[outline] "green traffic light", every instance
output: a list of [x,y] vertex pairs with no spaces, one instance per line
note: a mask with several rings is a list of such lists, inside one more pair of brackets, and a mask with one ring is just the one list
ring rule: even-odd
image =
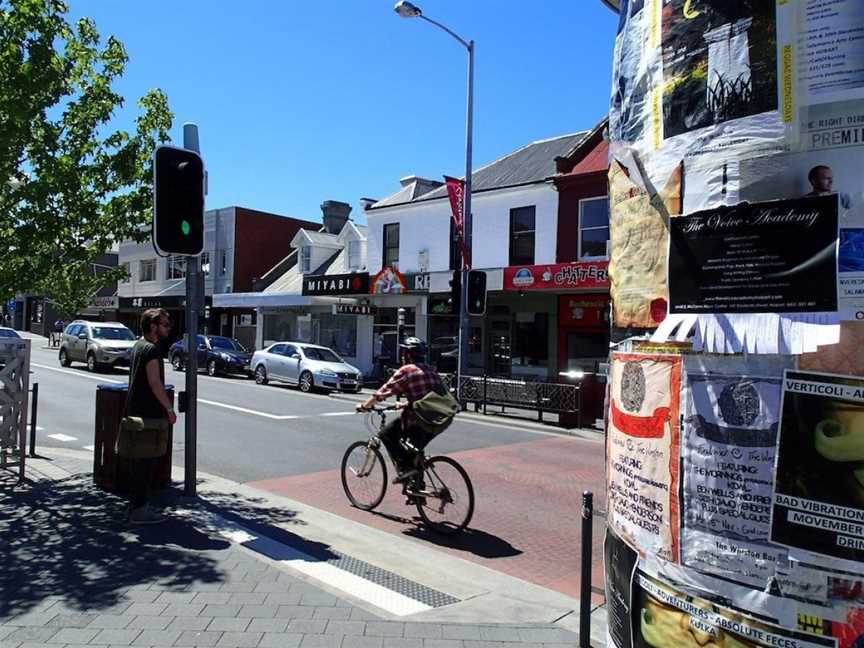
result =
[[191,230],[191,226],[189,222],[189,221],[185,219],[181,221],[181,230],[184,235],[187,236],[190,234]]

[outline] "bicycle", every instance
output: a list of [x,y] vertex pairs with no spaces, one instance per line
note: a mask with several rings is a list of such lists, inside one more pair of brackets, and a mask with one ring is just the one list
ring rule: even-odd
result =
[[[402,494],[406,496],[406,504],[414,504],[422,520],[431,530],[447,535],[456,533],[467,527],[473,515],[475,502],[473,487],[468,474],[460,464],[450,457],[442,456],[426,457],[425,453],[403,439],[401,445],[415,455],[416,475],[402,484]],[[388,474],[387,467],[380,449],[383,444],[380,438],[386,424],[387,412],[397,410],[396,406],[369,409],[368,421],[372,421],[372,414],[377,415],[379,419],[376,432],[366,441],[356,441],[347,448],[341,463],[341,478],[344,491],[352,505],[362,510],[370,511],[376,508],[384,498],[388,484]],[[391,455],[387,452],[391,462],[395,465]],[[375,423],[371,422],[369,426],[375,429]]]

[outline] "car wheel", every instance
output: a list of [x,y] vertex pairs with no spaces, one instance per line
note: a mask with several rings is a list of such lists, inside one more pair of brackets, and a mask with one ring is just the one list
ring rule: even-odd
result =
[[62,367],[69,367],[71,363],[70,362],[67,353],[65,349],[61,349],[59,352],[59,362]]
[[312,375],[309,371],[305,371],[300,374],[299,380],[299,388],[301,392],[308,393],[314,388],[314,381]]
[[171,364],[175,371],[183,371],[183,366],[182,359],[180,354],[174,354],[171,359]]
[[207,362],[206,366],[207,374],[212,377],[217,375],[217,366],[215,360],[212,359]]
[[268,381],[266,369],[262,364],[255,368],[254,374],[255,382],[261,385],[267,385]]
[[90,353],[87,355],[86,362],[88,371],[94,373],[98,371],[99,367],[94,354]]

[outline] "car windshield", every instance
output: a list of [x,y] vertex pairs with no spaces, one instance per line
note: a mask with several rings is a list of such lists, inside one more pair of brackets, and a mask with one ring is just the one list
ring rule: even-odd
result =
[[343,362],[343,360],[330,349],[314,347],[303,347],[303,350],[307,358],[314,360],[329,362]]
[[239,342],[230,338],[217,336],[211,336],[210,338],[211,348],[224,349],[245,352],[246,350]]
[[124,327],[92,327],[92,335],[94,339],[114,340],[125,341],[133,341],[136,339],[133,333],[128,329]]
[[8,329],[0,329],[0,337],[12,337],[16,338],[20,337],[14,330]]

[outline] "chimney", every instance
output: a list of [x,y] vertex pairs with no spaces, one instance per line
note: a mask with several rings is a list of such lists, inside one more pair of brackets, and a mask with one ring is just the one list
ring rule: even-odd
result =
[[352,208],[348,203],[336,201],[328,200],[322,203],[321,206],[325,231],[330,234],[338,234],[347,222]]

